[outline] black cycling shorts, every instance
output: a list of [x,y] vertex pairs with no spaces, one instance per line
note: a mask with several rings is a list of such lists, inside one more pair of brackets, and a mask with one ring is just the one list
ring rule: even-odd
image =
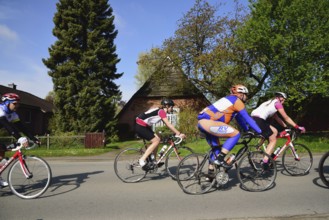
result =
[[262,132],[261,134],[266,138],[269,138],[273,133],[272,129],[270,127],[270,123],[267,121],[261,118],[257,117],[253,117],[253,118],[259,127],[261,128]]
[[148,141],[152,140],[155,136],[155,134],[152,130],[151,127],[147,126],[147,127],[139,125],[140,124],[135,124],[135,131],[138,136],[143,139],[146,139]]

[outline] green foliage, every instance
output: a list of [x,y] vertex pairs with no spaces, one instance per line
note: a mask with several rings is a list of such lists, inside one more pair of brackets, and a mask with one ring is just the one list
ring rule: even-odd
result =
[[53,33],[57,40],[49,49],[50,57],[47,59],[43,59],[44,64],[51,70],[48,73],[52,78],[54,85],[54,95],[53,99],[56,109],[52,124],[52,131],[71,132],[78,133],[100,131],[106,130],[107,136],[115,136],[114,126],[116,123],[114,120],[116,104],[121,95],[120,91],[114,81],[122,76],[122,74],[117,73],[116,65],[120,60],[115,52],[116,48],[114,44],[114,40],[118,33],[115,29],[112,9],[105,0],[60,0],[57,4],[57,12],[54,17],[55,28],[53,29]]
[[197,127],[198,122],[197,118],[198,112],[190,108],[185,108],[179,113],[179,117],[178,130],[187,135],[187,140],[193,140],[198,138],[199,136],[199,131]]
[[191,81],[206,94],[210,94],[216,98],[226,95],[230,86],[237,83],[245,82],[249,75],[249,69],[244,64],[244,51],[235,44],[236,39],[235,34],[236,30],[244,19],[243,12],[239,4],[237,4],[237,9],[233,18],[223,15],[217,16],[218,10],[221,6],[211,6],[207,1],[201,0],[196,0],[194,5],[184,16],[179,22],[179,28],[175,31],[175,36],[165,41],[164,46],[174,59],[177,66],[180,66]]
[[159,48],[152,48],[150,52],[148,53],[142,53],[139,55],[138,62],[138,73],[135,75],[136,83],[139,88],[149,79],[152,74],[160,70],[164,60],[166,59],[163,51]]
[[245,49],[253,64],[254,72],[253,77],[264,84],[259,84],[259,89],[269,89],[268,92],[272,93],[277,90],[285,91],[289,96],[289,104],[293,107],[295,111],[301,112],[302,107],[304,112],[314,96],[319,94],[324,97],[328,97],[329,85],[328,81],[329,71],[328,67],[329,61],[328,55],[329,47],[328,36],[329,25],[328,21],[329,17],[328,11],[329,3],[327,0],[302,0],[298,1],[280,0],[260,0],[251,2],[251,14],[249,18],[245,23],[243,28],[239,30],[239,37],[241,45]]

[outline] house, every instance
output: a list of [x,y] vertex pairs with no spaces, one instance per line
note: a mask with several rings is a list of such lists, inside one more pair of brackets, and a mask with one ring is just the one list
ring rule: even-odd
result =
[[17,112],[19,115],[21,120],[30,130],[33,134],[38,135],[43,135],[48,133],[48,128],[49,120],[53,114],[53,104],[47,101],[29,93],[22,91],[17,89],[16,85],[12,84],[14,87],[7,87],[0,84],[0,94],[1,96],[6,93],[15,93],[19,95],[21,99],[19,108],[18,108]]
[[174,67],[169,65],[167,69],[153,73],[152,75],[143,85],[131,98],[117,115],[119,135],[121,139],[131,138],[134,137],[134,124],[136,116],[152,107],[156,107],[160,106],[161,101],[164,97],[171,98],[175,104],[175,109],[178,113],[185,108],[189,108],[197,111],[201,111],[206,106],[210,104],[204,95],[181,71]]

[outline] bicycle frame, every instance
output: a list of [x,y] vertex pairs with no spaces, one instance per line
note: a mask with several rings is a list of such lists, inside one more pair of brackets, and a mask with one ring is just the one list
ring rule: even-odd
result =
[[28,169],[25,163],[24,157],[22,153],[20,147],[14,154],[13,156],[9,158],[9,159],[0,169],[0,175],[5,171],[7,167],[9,167],[10,164],[17,159],[20,161],[20,164],[22,171],[26,178],[30,178],[32,175]]
[[180,158],[179,157],[179,153],[178,153],[176,145],[180,143],[182,140],[182,139],[177,142],[177,143],[172,140],[174,139],[170,138],[169,137],[168,143],[169,141],[169,146],[165,151],[161,157],[160,156],[156,162],[157,164],[163,160],[165,158],[172,148],[174,148],[175,153],[178,159],[182,159]]
[[296,133],[297,132],[290,129],[286,129],[286,134],[282,135],[284,136],[279,136],[276,138],[285,138],[286,140],[285,144],[281,147],[279,151],[274,155],[273,159],[275,160],[282,154],[280,153],[284,152],[289,146],[296,160],[300,160],[300,159],[294,147],[293,141],[297,138],[295,137]]
[[[161,157],[160,157],[155,161],[153,161],[157,164],[159,164],[165,157],[166,159],[166,157],[172,148],[174,148],[174,151],[178,159],[182,159],[180,158],[179,157],[179,152],[178,154],[177,148],[176,146],[182,142],[182,138],[177,137],[175,137],[179,139],[176,141],[173,140],[174,136],[173,138],[172,136],[168,138],[169,147],[168,145],[168,147],[164,152]],[[145,140],[143,140],[144,142],[144,147],[147,148],[147,145]]]

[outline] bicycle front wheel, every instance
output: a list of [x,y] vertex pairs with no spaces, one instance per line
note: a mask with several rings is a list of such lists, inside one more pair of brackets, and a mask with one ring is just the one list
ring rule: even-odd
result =
[[[241,158],[238,164],[237,171],[237,175],[243,189],[254,192],[267,190],[269,188],[273,185],[276,178],[277,172],[275,161],[263,151],[255,151],[253,152],[249,152]],[[262,163],[263,159],[266,155],[269,159],[268,167],[263,166]]]
[[[194,153],[187,156],[180,161],[178,165],[176,177],[177,182],[180,187],[185,193],[190,194],[202,194],[208,192],[212,187],[215,183],[215,178],[213,177],[209,178],[208,169],[208,159],[207,155],[198,154]],[[216,170],[213,172],[216,173]]]
[[296,143],[294,146],[295,151],[298,156],[296,157],[291,147],[290,147],[284,151],[284,153],[282,157],[282,163],[284,168],[290,175],[295,176],[302,176],[308,174],[312,166],[313,162],[313,157],[311,152],[305,145]]
[[115,173],[120,180],[127,183],[132,183],[137,182],[143,179],[146,175],[146,171],[142,170],[141,165],[140,167],[139,160],[140,158],[143,154],[144,153],[142,149],[130,148],[129,148],[120,152],[116,157],[114,163],[114,167]]
[[[42,195],[48,188],[51,182],[52,174],[51,169],[47,162],[41,158],[34,156],[24,156],[23,164],[18,160],[16,160],[10,169],[8,173],[8,180],[9,186],[12,192],[19,197],[25,199],[29,199],[36,198]],[[25,174],[29,173],[30,174],[27,178]]]
[[329,187],[329,152],[326,152],[321,158],[319,164],[319,175],[324,184]]
[[165,165],[165,167],[169,176],[170,176],[174,179],[176,179],[176,173],[178,165],[178,164],[184,157],[193,153],[193,150],[188,147],[184,146],[179,146],[175,148],[173,148],[171,149],[166,158]]

